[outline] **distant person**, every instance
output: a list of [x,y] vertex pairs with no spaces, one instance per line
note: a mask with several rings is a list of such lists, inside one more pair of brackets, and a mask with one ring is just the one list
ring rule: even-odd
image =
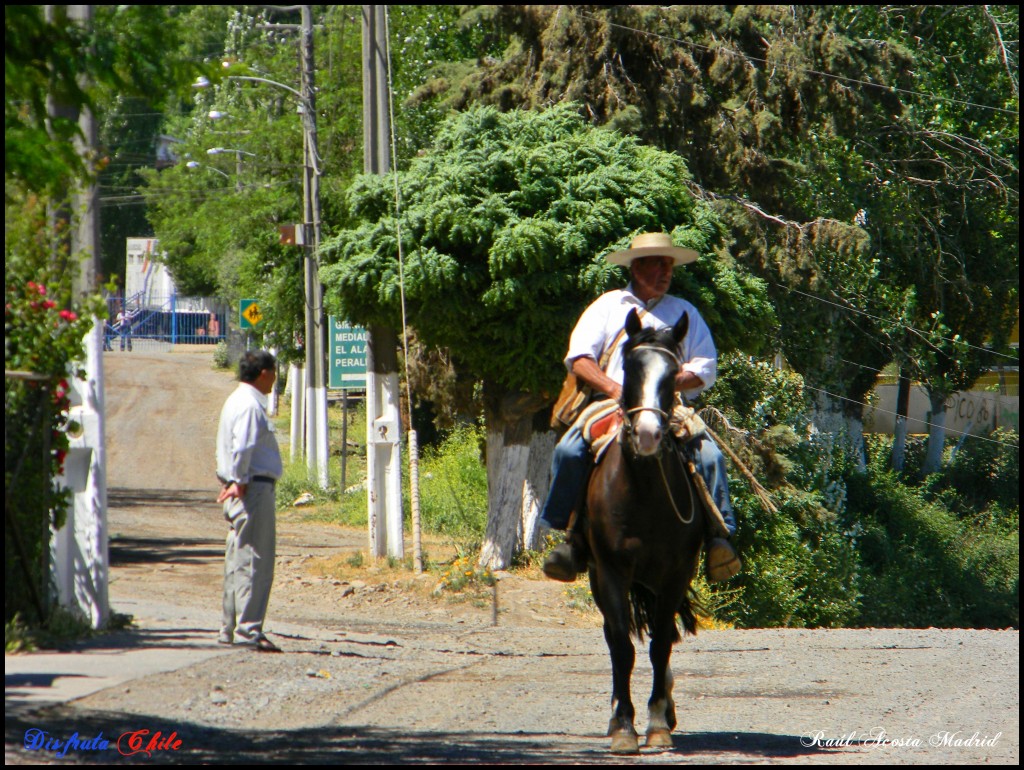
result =
[[208,325],[208,334],[215,342],[220,336],[220,326],[219,321],[215,313],[211,313]]
[[126,346],[126,341],[128,353],[132,351],[132,323],[134,314],[122,306],[115,319],[115,327],[120,337],[120,350],[124,353]]
[[108,320],[104,320],[103,351],[113,351],[111,340],[114,334],[116,333],[114,328]]
[[272,391],[276,376],[276,359],[267,351],[246,351],[239,363],[239,386],[227,399],[221,413],[217,436],[217,474],[222,486],[217,502],[224,504],[224,515],[230,527],[226,544],[223,598],[223,621],[218,641],[222,644],[241,644],[266,653],[282,651],[264,634],[263,626],[273,580],[276,549],[276,508],[275,485],[283,471],[281,456],[267,412],[267,395]]

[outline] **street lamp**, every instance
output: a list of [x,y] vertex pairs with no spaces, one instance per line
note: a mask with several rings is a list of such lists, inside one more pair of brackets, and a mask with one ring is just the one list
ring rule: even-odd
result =
[[238,149],[219,147],[214,147],[206,150],[208,155],[214,155],[228,153],[234,153],[236,157],[236,190],[241,192],[242,188],[242,175],[243,167],[242,156],[245,155],[252,157],[256,157],[255,153],[250,152]]
[[[319,272],[319,248],[321,237],[319,186],[320,170],[316,122],[314,74],[312,63],[312,30],[307,9],[304,5],[301,59],[302,91],[264,77],[230,75],[225,79],[262,83],[285,90],[299,99],[298,111],[303,129],[304,167],[303,225],[305,317],[305,331],[304,335],[306,386],[306,442],[307,468],[312,473],[315,469],[321,488],[328,487],[328,436],[325,340],[326,328]],[[199,76],[192,87],[199,89],[211,86],[207,77]]]
[[196,161],[189,161],[185,164],[188,169],[204,168],[221,175],[230,180],[230,176],[226,173],[215,167],[211,166],[205,166]]

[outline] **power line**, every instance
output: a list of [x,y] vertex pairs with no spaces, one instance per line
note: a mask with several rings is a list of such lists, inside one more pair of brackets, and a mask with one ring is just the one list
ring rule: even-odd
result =
[[[914,419],[915,422],[920,422],[930,428],[935,427],[941,427],[945,432],[976,439],[1008,448],[1019,450],[1019,446],[999,441],[963,431],[959,431],[945,426],[939,426],[926,420],[920,420]],[[832,398],[855,404],[868,409],[872,409],[881,413],[894,415],[898,417],[898,413],[882,409],[860,401],[836,394],[826,390],[809,385],[805,382],[804,387],[812,391],[823,394]]]
[[[1017,114],[1017,110],[989,106],[976,103],[897,87],[833,74],[808,68],[799,67],[781,62],[773,62],[738,51],[723,47],[713,48],[677,38],[608,21],[604,21],[608,26],[672,42],[710,53],[724,51],[769,66],[788,69],[802,73],[837,80],[855,85],[868,87],[894,93],[901,93],[917,97],[953,103],[1009,114]],[[580,13],[583,17],[596,21],[602,21],[586,13]]]
[[[864,316],[876,321],[904,328],[921,336],[927,340],[928,333],[906,324],[901,324],[892,320],[870,314],[860,309],[830,301],[825,299],[776,282],[771,282],[775,286],[800,295],[846,311]],[[940,336],[938,339],[990,354],[994,356],[1005,358],[1012,361],[1018,361],[1019,357],[998,352],[988,348],[972,345],[962,340]]]
[[[970,391],[973,397],[987,405],[995,405],[999,401],[998,397],[990,397],[986,394],[975,391]],[[846,364],[884,375],[882,370],[866,365],[840,358],[839,360]],[[897,375],[885,375],[886,376],[899,376]],[[875,388],[879,383],[875,382]]]

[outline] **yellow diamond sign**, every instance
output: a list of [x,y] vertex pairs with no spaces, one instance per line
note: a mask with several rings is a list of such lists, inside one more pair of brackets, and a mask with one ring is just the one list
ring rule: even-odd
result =
[[263,315],[256,299],[244,299],[240,301],[240,327],[244,329],[247,328],[254,328],[263,320]]

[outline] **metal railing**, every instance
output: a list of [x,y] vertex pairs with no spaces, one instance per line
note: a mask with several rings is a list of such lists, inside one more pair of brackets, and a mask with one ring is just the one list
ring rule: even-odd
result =
[[[104,329],[104,350],[132,350],[137,344],[146,347],[183,344],[192,345],[216,344],[227,339],[228,309],[227,304],[208,298],[182,297],[175,295],[165,298],[155,298],[151,296],[134,295],[126,297],[111,296],[107,298],[109,316]],[[118,320],[123,310],[124,318]]]

